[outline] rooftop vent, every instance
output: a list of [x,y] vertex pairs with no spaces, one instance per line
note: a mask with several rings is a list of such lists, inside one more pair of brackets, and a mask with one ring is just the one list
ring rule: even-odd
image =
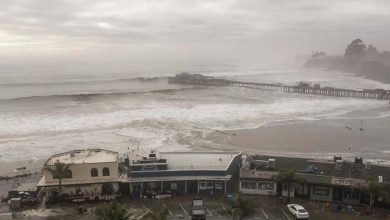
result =
[[342,160],[342,157],[340,156],[334,156],[334,160],[335,162],[339,160]]
[[363,164],[363,159],[361,156],[360,158],[356,157],[355,158],[355,163],[358,164]]
[[276,164],[276,160],[273,158],[269,158],[268,161],[268,168],[275,168]]
[[243,166],[243,169],[246,170],[250,170],[251,166],[249,162],[245,162]]
[[149,159],[157,159],[157,154],[156,150],[151,150],[149,154]]
[[335,170],[340,171],[342,170],[343,161],[341,160],[336,160],[335,165]]

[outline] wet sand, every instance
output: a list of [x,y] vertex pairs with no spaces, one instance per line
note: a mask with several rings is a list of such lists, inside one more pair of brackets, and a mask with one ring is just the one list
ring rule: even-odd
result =
[[[342,155],[346,158],[360,157],[373,160],[380,163],[388,163],[390,160],[390,117],[371,117],[375,112],[368,112],[354,112],[331,119],[324,119],[305,121],[306,120],[290,121],[285,121],[271,124],[252,129],[229,130],[210,134],[207,138],[217,144],[222,144],[228,149],[240,150],[249,153],[261,153],[298,156],[331,157],[334,155]],[[360,133],[361,120],[363,120],[363,131]],[[379,109],[382,113],[388,111],[388,109]]]

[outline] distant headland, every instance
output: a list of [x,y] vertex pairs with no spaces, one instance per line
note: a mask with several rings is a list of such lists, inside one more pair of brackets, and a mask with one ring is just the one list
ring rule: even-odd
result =
[[378,51],[377,48],[370,44],[371,45],[366,46],[361,39],[355,39],[348,45],[343,55],[339,55],[333,56],[328,55],[324,52],[314,52],[309,59],[305,62],[304,67],[316,67],[325,68],[331,70],[337,70],[347,72],[351,72],[365,77],[371,79],[385,83],[390,83],[390,51]]

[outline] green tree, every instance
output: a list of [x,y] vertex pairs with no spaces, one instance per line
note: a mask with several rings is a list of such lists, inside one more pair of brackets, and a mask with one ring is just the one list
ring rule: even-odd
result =
[[255,203],[252,198],[245,197],[241,194],[240,194],[235,198],[234,199],[232,204],[234,217],[239,219],[240,220],[244,218],[248,217],[255,213],[256,207]]
[[348,45],[345,51],[345,55],[344,55],[347,61],[351,63],[355,62],[359,60],[364,56],[365,52],[366,46],[361,39],[355,39]]
[[62,204],[62,180],[65,178],[71,178],[71,172],[69,168],[70,164],[65,164],[58,161],[56,161],[53,166],[46,165],[44,168],[44,170],[46,170],[51,173],[54,179],[58,179],[59,191],[60,201]]
[[119,204],[114,200],[114,201],[108,204],[99,205],[96,209],[95,212],[95,214],[99,220],[128,220],[130,215],[125,207]]
[[372,205],[373,207],[375,197],[380,196],[385,196],[385,192],[383,184],[380,183],[374,180],[369,180],[366,187],[366,190],[370,195],[369,207],[372,208]]
[[114,192],[114,188],[112,183],[104,183],[102,186],[102,194],[105,195],[112,195]]
[[290,203],[290,197],[291,187],[295,184],[303,181],[297,177],[296,176],[294,171],[288,170],[281,170],[275,177],[274,175],[274,180],[283,184],[286,184],[287,186],[287,202]]

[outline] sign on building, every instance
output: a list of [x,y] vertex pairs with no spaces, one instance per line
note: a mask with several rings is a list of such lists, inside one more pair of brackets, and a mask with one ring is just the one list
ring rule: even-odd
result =
[[332,184],[335,185],[349,186],[356,187],[365,187],[367,185],[367,181],[358,179],[348,178],[332,177]]

